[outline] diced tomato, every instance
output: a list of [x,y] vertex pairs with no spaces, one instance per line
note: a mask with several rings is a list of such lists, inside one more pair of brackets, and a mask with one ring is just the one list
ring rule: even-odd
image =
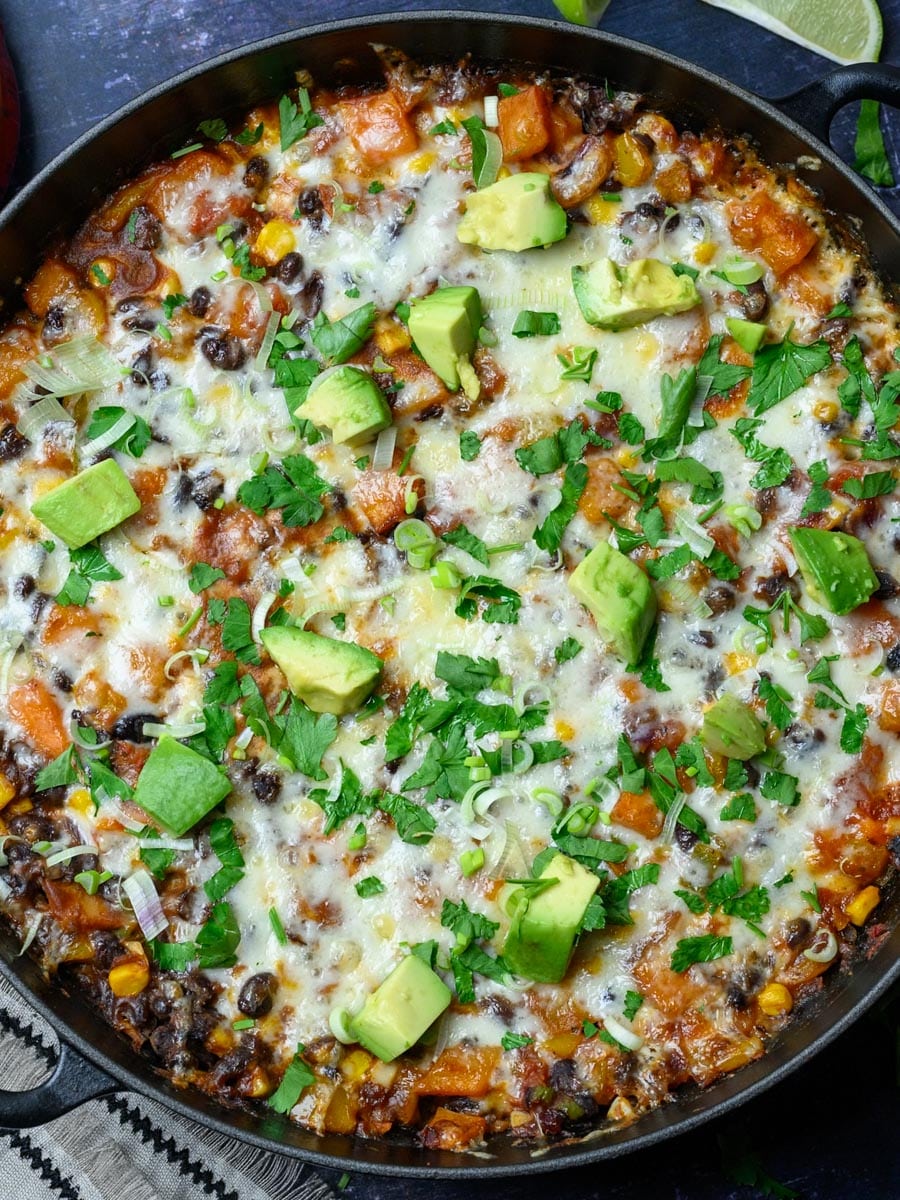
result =
[[402,106],[392,91],[386,91],[340,103],[340,110],[346,131],[354,145],[367,161],[374,165],[381,165],[400,155],[414,152],[418,145],[416,131],[404,112]]
[[515,162],[532,157],[545,149],[550,142],[552,129],[549,102],[543,89],[536,84],[500,100],[498,106],[499,135],[502,143],[504,161]]

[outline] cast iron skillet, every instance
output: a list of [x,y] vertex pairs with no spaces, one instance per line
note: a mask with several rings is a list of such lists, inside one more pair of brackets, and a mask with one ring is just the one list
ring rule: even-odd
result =
[[[900,279],[900,223],[874,194],[852,174],[827,145],[830,120],[839,107],[863,96],[900,105],[900,68],[871,64],[842,68],[776,104],[766,102],[694,66],[634,42],[549,21],[497,15],[431,12],[369,17],[333,23],[259,42],[186,72],[118,111],[62,154],[14,199],[0,218],[0,303],[17,304],[18,285],[35,269],[41,250],[54,236],[71,233],[92,206],[137,169],[192,139],[198,121],[212,115],[238,117],[255,103],[272,99],[293,84],[298,67],[308,68],[318,80],[378,77],[369,42],[386,43],[424,60],[456,58],[470,51],[479,59],[523,61],[609,80],[620,88],[658,94],[669,113],[701,127],[717,119],[729,131],[752,135],[770,162],[793,162],[806,155],[821,160],[821,168],[805,177],[821,188],[830,207],[858,222],[886,277]],[[795,1020],[762,1058],[705,1090],[685,1088],[676,1100],[624,1129],[592,1134],[579,1142],[538,1153],[499,1140],[489,1156],[433,1152],[396,1140],[367,1141],[339,1135],[314,1136],[279,1116],[226,1110],[199,1092],[182,1091],[162,1079],[80,1001],[47,984],[8,934],[0,934],[0,971],[60,1034],[61,1052],[54,1073],[43,1085],[25,1093],[0,1092],[0,1126],[21,1128],[42,1124],[89,1099],[125,1089],[140,1092],[220,1133],[327,1167],[408,1176],[455,1178],[523,1174],[594,1162],[650,1145],[718,1116],[778,1081],[846,1029],[900,974],[900,888],[881,905],[881,919],[890,931],[876,953],[847,972],[833,971],[819,1001]]]

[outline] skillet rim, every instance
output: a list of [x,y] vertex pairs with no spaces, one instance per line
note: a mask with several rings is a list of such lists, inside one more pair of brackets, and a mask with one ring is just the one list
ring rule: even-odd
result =
[[[184,1118],[262,1149],[295,1157],[327,1170],[349,1170],[398,1177],[462,1180],[477,1175],[498,1178],[581,1167],[655,1145],[716,1118],[764,1092],[814,1056],[855,1022],[900,976],[900,920],[872,959],[859,962],[832,999],[787,1027],[803,1044],[790,1058],[770,1066],[772,1055],[785,1052],[785,1038],[776,1039],[760,1060],[716,1082],[709,1091],[693,1093],[699,1099],[697,1111],[677,1114],[677,1099],[655,1111],[657,1118],[674,1113],[674,1119],[644,1132],[621,1131],[588,1135],[588,1140],[553,1146],[535,1156],[527,1147],[501,1146],[497,1162],[473,1153],[437,1153],[358,1138],[315,1135],[282,1119],[277,1125],[319,1143],[328,1140],[343,1141],[359,1153],[336,1154],[279,1142],[273,1135],[242,1128],[227,1119],[228,1110],[200,1092],[192,1095],[203,1104],[186,1104],[161,1075],[138,1076],[76,1030],[20,974],[0,943],[0,971],[27,1003],[39,1012],[63,1042],[111,1077],[109,1091],[130,1090],[159,1102]],[[223,67],[322,36],[388,25],[395,27],[470,23],[483,32],[488,26],[535,30],[621,50],[641,60],[659,63],[697,85],[708,84],[725,92],[761,116],[768,125],[786,131],[835,170],[863,203],[873,209],[900,242],[900,222],[878,195],[860,180],[832,148],[769,100],[758,96],[697,65],[642,42],[546,18],[461,10],[424,10],[395,13],[383,12],[300,27],[237,47],[187,69],[145,91],[98,122],[50,160],[0,211],[0,233],[13,224],[57,174],[118,124],[134,119],[152,102]],[[379,1148],[421,1158],[422,1162],[381,1162],[376,1157]],[[53,986],[47,989],[62,1004],[84,1007],[76,996]],[[274,1120],[232,1110],[258,1126],[275,1125]],[[734,1083],[756,1067],[758,1077],[743,1086]],[[846,1009],[836,1017],[829,1014],[836,1001]],[[731,1085],[734,1093],[717,1099],[716,1092]],[[655,1115],[650,1113],[630,1128],[636,1129]],[[873,981],[864,985],[863,977],[874,974]],[[893,962],[881,964],[893,951]]]

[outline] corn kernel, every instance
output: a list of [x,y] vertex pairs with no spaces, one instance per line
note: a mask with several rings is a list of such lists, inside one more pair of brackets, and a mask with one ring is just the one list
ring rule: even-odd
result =
[[433,152],[427,151],[418,155],[409,162],[408,167],[413,174],[426,174],[435,162],[436,156]]
[[772,983],[763,988],[756,999],[762,1012],[768,1016],[777,1016],[789,1014],[793,1006],[793,996],[787,987],[779,983]]
[[626,447],[621,447],[616,454],[617,461],[627,469],[633,468],[638,461],[638,454],[633,450]]
[[498,169],[497,176],[497,180],[503,179],[509,177],[512,173],[510,169],[505,165],[501,165]]
[[15,788],[5,775],[0,774],[0,810],[12,800],[15,795]]
[[845,907],[845,913],[853,924],[857,926],[862,926],[880,901],[880,892],[878,888],[870,885],[861,890]]
[[82,815],[86,816],[93,811],[93,802],[89,791],[85,788],[76,788],[70,794],[67,799],[68,806],[74,809]]
[[836,419],[839,413],[839,407],[836,402],[829,400],[824,400],[816,403],[813,407],[813,415],[819,421],[826,424],[831,423]]
[[716,253],[717,247],[714,242],[705,241],[698,244],[694,249],[694,260],[703,265],[710,264]]
[[287,254],[295,249],[295,237],[293,227],[286,221],[276,219],[268,222],[263,226],[258,235],[254,247],[255,251],[268,265],[274,265],[278,262]]
[[358,1048],[346,1055],[340,1065],[341,1074],[349,1081],[358,1081],[363,1078],[374,1060],[370,1054]]
[[574,1033],[555,1035],[544,1042],[542,1047],[556,1057],[569,1059],[583,1040],[580,1034]]
[[392,319],[382,319],[377,323],[374,335],[375,343],[380,353],[384,356],[409,348],[411,344],[411,339],[407,330],[401,323]]
[[598,192],[585,202],[583,207],[591,224],[609,224],[613,223],[621,210],[622,206],[619,202],[603,200],[602,195]]
[[568,741],[574,739],[576,732],[575,727],[567,721],[557,717],[554,722],[556,737],[563,741]]
[[392,1085],[400,1069],[396,1063],[386,1063],[376,1060],[371,1069],[370,1074],[370,1079],[381,1087],[388,1088]]
[[257,1099],[263,1098],[267,1096],[272,1092],[273,1088],[272,1082],[267,1074],[262,1068],[257,1066],[252,1069],[249,1085],[247,1089],[247,1095],[252,1098]]
[[211,1030],[206,1040],[207,1048],[214,1053],[223,1054],[231,1050],[235,1043],[235,1036],[232,1031],[220,1026],[218,1026]]
[[514,1110],[510,1116],[510,1127],[514,1129],[531,1124],[533,1119],[531,1113],[520,1110]]
[[148,962],[145,958],[141,960],[133,960],[110,969],[108,977],[109,986],[114,995],[118,997],[132,996],[140,993],[147,987],[150,977],[150,971]]
[[626,1098],[620,1095],[615,1098],[609,1107],[607,1114],[607,1118],[613,1121],[626,1123],[632,1121],[635,1115],[633,1106]]
[[730,652],[723,655],[723,662],[729,674],[738,674],[748,669],[753,665],[755,658],[749,654],[743,653]]
[[614,149],[616,164],[616,176],[626,188],[639,186],[648,180],[653,168],[652,157],[642,142],[633,133],[627,132],[615,138]]
[[396,921],[388,914],[381,914],[372,919],[372,928],[381,938],[386,939],[390,938],[396,930]]

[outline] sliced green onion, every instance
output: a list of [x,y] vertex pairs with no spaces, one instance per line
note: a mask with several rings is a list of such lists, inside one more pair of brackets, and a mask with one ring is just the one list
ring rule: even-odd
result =
[[202,720],[196,722],[177,724],[167,724],[151,722],[145,722],[142,727],[142,736],[149,738],[159,738],[165,735],[178,739],[185,739],[205,732],[206,722]]
[[345,1008],[334,1008],[330,1012],[328,1020],[330,1030],[337,1041],[345,1045],[354,1043],[356,1040],[352,1034],[350,1028],[352,1020],[351,1014]]
[[483,848],[478,847],[474,849],[462,852],[459,857],[459,864],[463,875],[467,878],[474,874],[484,866],[485,860],[485,854]]
[[183,639],[196,625],[199,621],[203,611],[203,605],[201,604],[193,611],[186,622],[177,632],[176,636]]
[[288,939],[279,915],[273,906],[268,911],[268,915],[271,928],[274,935],[279,944],[286,946]]
[[764,271],[761,265],[755,261],[739,259],[727,262],[721,267],[721,273],[727,281],[737,286],[746,286],[759,280],[764,276]]
[[81,844],[69,847],[57,851],[46,858],[46,866],[51,867],[68,861],[73,858],[83,855],[96,855],[98,851],[95,845]]
[[559,793],[547,787],[537,787],[531,791],[532,799],[546,808],[552,817],[556,818],[563,812],[563,800]]
[[74,877],[74,882],[80,885],[88,895],[95,895],[101,885],[112,878],[112,872],[106,871],[89,870],[77,873]]
[[434,587],[442,589],[458,589],[462,582],[462,575],[454,564],[446,560],[440,560],[431,567],[430,576]]
[[397,549],[406,552],[413,550],[422,550],[430,546],[436,546],[437,541],[436,536],[430,526],[424,521],[414,518],[401,521],[394,530],[394,542]]
[[758,531],[762,525],[762,516],[756,508],[747,504],[734,504],[725,506],[724,511],[725,518],[740,535],[749,540],[753,532]]

